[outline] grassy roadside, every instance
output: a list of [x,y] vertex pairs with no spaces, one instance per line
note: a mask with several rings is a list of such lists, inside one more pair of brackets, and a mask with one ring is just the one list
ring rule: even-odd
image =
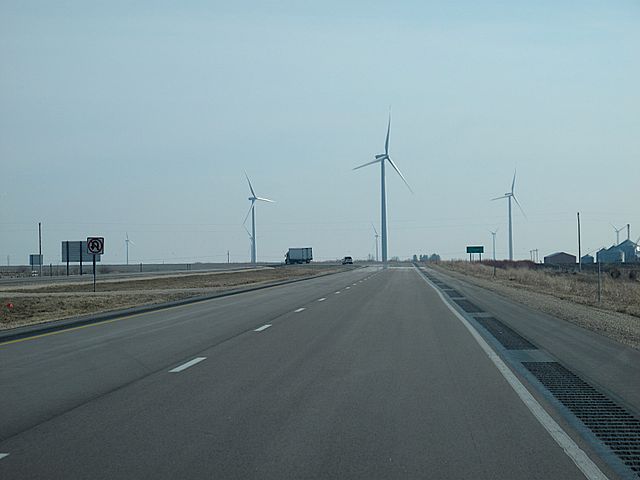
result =
[[440,267],[470,276],[521,289],[548,294],[560,299],[634,316],[640,317],[640,281],[630,279],[622,277],[613,279],[608,273],[601,276],[601,302],[598,302],[598,282],[597,275],[590,273],[582,273],[562,272],[524,268],[496,268],[494,278],[494,267],[477,262],[473,263],[461,261],[441,262]]
[[330,273],[347,269],[336,265],[319,266],[315,265],[307,267],[278,268],[250,271],[184,275],[141,279],[126,279],[98,282],[98,292],[94,293],[92,283],[55,284],[21,287],[6,287],[0,290],[0,329],[7,329],[84,315],[123,309],[138,306],[161,303],[221,292],[226,290]]
[[615,283],[614,279],[604,280],[603,299],[602,305],[597,303],[597,276],[594,280],[569,273],[547,272],[514,268],[496,269],[496,276],[493,278],[493,267],[465,262],[443,262],[429,266],[453,277],[499,294],[524,305],[592,331],[634,348],[640,349],[640,317],[637,313],[640,300],[638,286],[628,281]]

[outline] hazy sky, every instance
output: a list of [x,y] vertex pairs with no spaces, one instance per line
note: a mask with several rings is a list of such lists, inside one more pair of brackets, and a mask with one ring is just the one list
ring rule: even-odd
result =
[[0,6],[0,172],[0,263],[27,263],[28,254],[37,251],[37,221],[43,222],[45,263],[60,263],[60,242],[98,234],[106,237],[105,263],[123,262],[125,231],[136,244],[130,248],[130,261],[225,261],[229,249],[232,262],[249,260],[249,239],[241,224],[249,206],[245,169],[259,194],[277,201],[257,206],[258,260],[279,261],[289,246],[312,246],[317,260],[351,255],[360,259],[376,251],[371,223],[380,224],[379,167],[351,171],[383,150],[388,107],[392,105],[391,155],[416,192],[412,195],[392,169],[387,172],[390,257],[437,252],[445,258],[463,257],[466,244],[491,245],[490,229],[498,228],[498,257],[507,256],[507,203],[489,200],[506,192],[517,167],[516,194],[528,216],[514,211],[514,255],[527,260],[530,250],[538,247],[540,256],[561,250],[577,253],[575,215],[579,209],[583,222],[583,253],[615,242],[613,227],[629,223],[634,241],[640,234],[640,2],[610,1],[377,2],[172,2],[1,1]]

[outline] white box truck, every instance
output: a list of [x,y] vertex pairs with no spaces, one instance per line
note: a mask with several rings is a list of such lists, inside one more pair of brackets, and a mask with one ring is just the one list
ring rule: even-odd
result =
[[309,263],[312,259],[312,247],[307,247],[305,248],[289,248],[289,249],[285,256],[285,264],[296,264]]

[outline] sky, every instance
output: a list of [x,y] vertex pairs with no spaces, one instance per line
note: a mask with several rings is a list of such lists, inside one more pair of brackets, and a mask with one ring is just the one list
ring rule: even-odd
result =
[[203,2],[110,2],[3,0],[0,4],[0,264],[27,264],[29,254],[38,252],[38,222],[42,222],[44,263],[61,263],[61,241],[105,236],[103,263],[124,263],[126,233],[132,241],[130,262],[216,262],[249,260],[250,243],[242,223],[249,207],[245,170],[258,194],[276,201],[256,205],[258,261],[281,261],[288,247],[313,247],[316,260],[375,255],[374,225],[380,231],[380,169],[376,166],[353,170],[383,151],[389,107],[392,111],[390,154],[414,190],[412,194],[393,170],[387,169],[389,257],[438,253],[444,258],[465,258],[465,245],[483,245],[491,254],[491,230],[497,229],[497,258],[508,256],[507,201],[490,201],[508,191],[517,169],[515,193],[527,216],[514,209],[514,257],[527,260],[535,248],[541,257],[560,250],[577,254],[576,212],[582,213],[582,254],[616,243],[614,228],[630,224],[632,241],[640,235],[640,4],[636,1],[336,2]]

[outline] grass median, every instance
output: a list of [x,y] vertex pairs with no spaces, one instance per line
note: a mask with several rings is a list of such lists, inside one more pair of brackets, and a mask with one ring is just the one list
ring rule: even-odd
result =
[[7,329],[90,314],[124,309],[137,306],[163,303],[206,295],[210,295],[244,287],[257,286],[282,281],[315,276],[347,270],[347,268],[334,265],[319,265],[266,268],[229,272],[218,272],[166,275],[154,277],[98,281],[97,292],[93,293],[93,282],[88,280],[69,283],[50,283],[45,285],[39,284],[17,287],[5,287],[0,290],[1,313],[0,318],[0,329]]

